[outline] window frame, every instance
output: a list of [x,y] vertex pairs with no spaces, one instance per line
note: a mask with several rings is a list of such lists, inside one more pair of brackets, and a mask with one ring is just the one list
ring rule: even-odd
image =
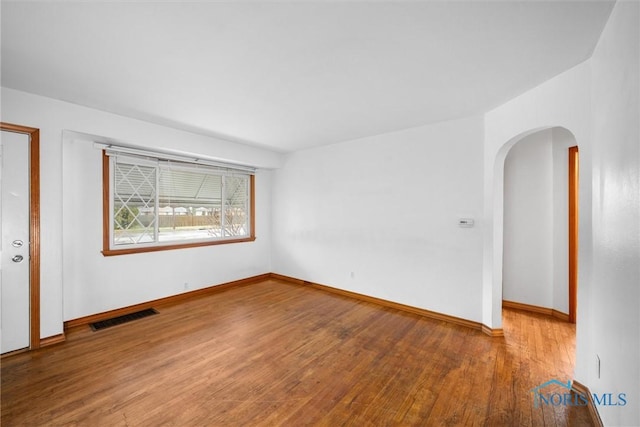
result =
[[101,252],[104,256],[111,256],[132,254],[201,247],[237,243],[252,242],[256,240],[255,231],[255,175],[248,172],[249,180],[249,192],[248,196],[249,206],[249,236],[238,238],[219,238],[208,240],[199,240],[187,243],[168,242],[164,243],[157,242],[152,245],[145,245],[140,247],[112,248],[111,243],[112,235],[111,231],[113,226],[111,216],[111,184],[110,159],[106,152],[103,148],[102,153],[103,223],[103,248]]

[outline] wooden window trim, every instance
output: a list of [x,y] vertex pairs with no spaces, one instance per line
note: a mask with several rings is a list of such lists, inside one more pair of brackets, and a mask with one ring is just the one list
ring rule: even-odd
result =
[[121,249],[110,249],[110,235],[109,231],[110,223],[110,213],[109,209],[110,191],[109,158],[104,149],[102,155],[103,219],[103,248],[102,252],[103,256],[113,256],[152,252],[210,246],[238,243],[252,242],[256,240],[255,233],[255,177],[253,174],[249,175],[250,217],[250,236],[236,239],[215,240],[209,241],[202,241],[187,243],[166,244],[136,248],[132,247]]

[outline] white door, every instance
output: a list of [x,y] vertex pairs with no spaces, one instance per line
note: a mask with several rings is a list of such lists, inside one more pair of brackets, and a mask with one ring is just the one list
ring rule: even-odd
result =
[[0,227],[1,231],[0,248],[0,307],[1,311],[0,328],[0,354],[29,347],[30,318],[29,305],[30,288],[29,283],[29,144],[29,135],[2,131],[0,138]]

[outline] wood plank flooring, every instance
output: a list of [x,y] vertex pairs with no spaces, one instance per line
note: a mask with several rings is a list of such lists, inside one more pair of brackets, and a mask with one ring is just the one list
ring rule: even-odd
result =
[[160,314],[93,333],[87,326],[68,331],[66,343],[1,359],[1,420],[3,426],[300,426],[309,425],[332,426],[530,426],[591,425],[586,408],[544,406],[535,408],[531,389],[550,379],[571,380],[574,362],[574,326],[545,316],[504,310],[504,338],[491,338],[478,331],[409,314],[298,285],[269,280],[157,308]]

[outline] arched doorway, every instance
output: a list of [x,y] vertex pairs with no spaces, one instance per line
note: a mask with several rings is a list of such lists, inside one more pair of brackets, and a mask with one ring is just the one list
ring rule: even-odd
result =
[[503,231],[502,294],[503,306],[546,314],[566,321],[575,318],[575,288],[577,284],[575,271],[577,256],[577,229],[570,225],[577,225],[577,212],[571,210],[577,200],[577,186],[572,185],[570,170],[570,158],[577,159],[571,153],[576,144],[574,135],[565,128],[556,127],[539,130],[519,139],[509,148],[504,161],[503,198]]

